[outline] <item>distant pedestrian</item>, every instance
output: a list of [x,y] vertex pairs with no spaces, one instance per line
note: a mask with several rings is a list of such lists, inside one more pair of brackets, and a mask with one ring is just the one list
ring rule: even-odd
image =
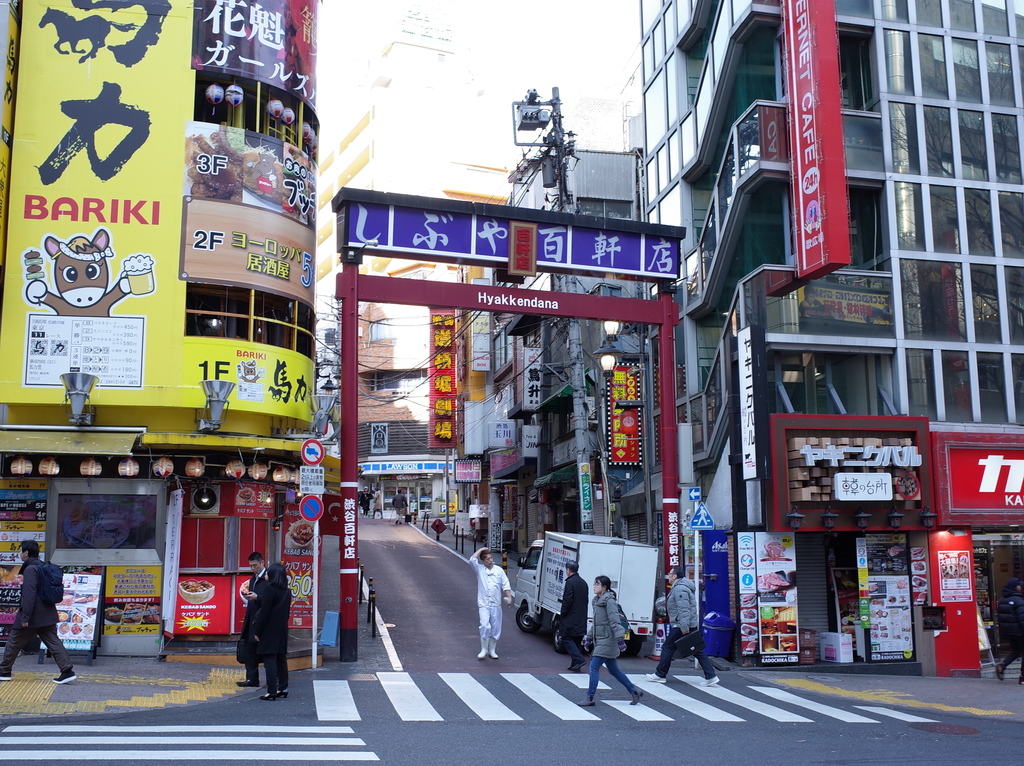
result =
[[359,503],[363,517],[369,516],[370,512],[373,495],[368,489],[365,488],[359,492]]
[[476,658],[483,660],[489,656],[493,659],[497,659],[496,646],[501,634],[502,624],[501,604],[512,605],[512,593],[510,583],[506,574],[502,568],[494,564],[492,552],[487,548],[481,548],[474,552],[469,560],[475,571],[478,583],[477,596],[481,649]]
[[42,587],[42,567],[39,558],[39,543],[33,540],[22,540],[20,544],[20,557],[23,562],[19,572],[22,578],[20,604],[14,618],[0,665],[0,681],[11,681],[13,664],[23,649],[37,636],[48,648],[61,672],[52,682],[59,684],[65,684],[77,678],[67,651],[59,637],[57,630],[58,617],[56,605],[41,599]]
[[379,486],[373,494],[373,518],[377,518],[378,513],[383,521],[384,516],[384,499],[382,490]]
[[561,603],[559,626],[562,638],[562,646],[570,656],[571,662],[568,671],[577,672],[587,663],[581,651],[582,640],[587,631],[588,597],[588,589],[583,579],[578,573],[578,561],[567,561],[565,565],[566,578]]
[[392,500],[392,505],[396,513],[396,518],[395,523],[399,524],[407,521],[408,500],[400,487]]
[[[1003,680],[1006,668],[1014,661],[1024,655],[1024,595],[1022,595],[1022,581],[1016,578],[1010,578],[1004,587],[1002,593],[1002,598],[998,601],[997,608],[999,635],[1010,644],[1010,652],[1005,659],[996,666],[996,673],[999,680]],[[1018,684],[1024,684],[1024,659],[1022,661]]]
[[257,642],[252,629],[254,619],[259,607],[259,599],[267,588],[267,574],[264,557],[261,552],[254,552],[249,555],[248,559],[252,575],[248,582],[243,585],[241,594],[246,603],[246,609],[240,638],[241,642],[240,647],[242,653],[239,659],[244,663],[246,671],[246,680],[235,683],[241,687],[259,687],[259,667],[260,659],[257,653]]
[[611,579],[604,575],[600,575],[594,580],[592,605],[593,619],[590,629],[584,640],[584,646],[593,649],[589,670],[589,685],[586,696],[578,705],[583,707],[594,706],[601,665],[606,665],[609,673],[625,687],[631,696],[631,705],[635,705],[643,698],[643,692],[633,685],[627,677],[618,667],[617,658],[626,647],[625,638],[625,630],[619,618],[619,609],[614,591],[611,590]]
[[267,693],[259,698],[267,701],[288,697],[288,677],[287,654],[288,625],[291,595],[284,566],[278,562],[267,567],[266,587],[258,600],[257,612],[252,623],[252,633],[257,643],[256,652],[264,665],[267,682]]
[[[672,627],[661,648],[659,663],[654,673],[646,675],[647,680],[657,683],[666,683],[668,674],[678,643],[682,637],[696,630],[699,622],[699,612],[697,607],[695,583],[685,577],[685,570],[681,567],[675,567],[667,574],[670,590],[666,600],[666,609]],[[712,686],[719,683],[719,679],[703,647],[694,654],[705,676],[701,686]]]

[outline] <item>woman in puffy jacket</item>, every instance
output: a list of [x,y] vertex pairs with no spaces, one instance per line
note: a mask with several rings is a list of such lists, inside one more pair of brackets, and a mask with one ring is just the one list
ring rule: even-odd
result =
[[631,705],[637,704],[643,696],[643,692],[634,686],[619,668],[616,659],[625,647],[625,629],[620,621],[618,605],[608,577],[600,574],[595,580],[593,587],[594,596],[592,600],[593,620],[583,644],[593,648],[589,671],[589,685],[586,698],[577,704],[584,707],[595,705],[595,697],[601,665],[607,665],[609,673],[625,687],[631,696]]
[[[1002,681],[1007,666],[1024,654],[1024,596],[1021,591],[1021,581],[1016,578],[1010,578],[1004,587],[1002,593],[1003,597],[998,601],[997,610],[1000,637],[1006,640],[1010,645],[1010,654],[996,666],[997,677]],[[1024,662],[1022,662],[1018,684],[1024,684]]]

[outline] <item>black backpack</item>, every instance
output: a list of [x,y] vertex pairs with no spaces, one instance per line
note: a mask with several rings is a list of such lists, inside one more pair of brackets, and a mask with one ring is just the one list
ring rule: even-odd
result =
[[49,604],[60,604],[64,598],[63,576],[64,572],[60,567],[50,562],[41,562],[39,566],[40,571],[37,593],[40,600]]

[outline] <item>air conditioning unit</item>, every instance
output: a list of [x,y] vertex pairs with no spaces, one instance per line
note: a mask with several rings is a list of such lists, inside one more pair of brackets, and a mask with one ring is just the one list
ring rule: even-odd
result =
[[219,515],[220,507],[221,489],[217,483],[205,483],[191,486],[189,494],[189,515],[198,515],[214,516]]

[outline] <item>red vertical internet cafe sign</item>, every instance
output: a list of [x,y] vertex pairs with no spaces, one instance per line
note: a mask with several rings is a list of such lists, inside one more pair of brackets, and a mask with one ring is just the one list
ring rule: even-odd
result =
[[631,372],[632,368],[628,366],[616,366],[609,381],[609,444],[608,463],[614,465],[641,465],[641,424],[639,407],[640,393],[639,375]]
[[429,387],[430,425],[429,447],[451,448],[455,446],[456,437],[455,424],[456,400],[457,392],[455,366],[455,313],[450,310],[431,309]]
[[791,194],[794,201],[794,229],[796,240],[797,276],[802,279],[818,278],[851,263],[848,227],[848,209],[839,79],[838,48],[834,0],[786,0],[783,4],[785,29],[785,52],[789,98],[789,122],[792,151]]

